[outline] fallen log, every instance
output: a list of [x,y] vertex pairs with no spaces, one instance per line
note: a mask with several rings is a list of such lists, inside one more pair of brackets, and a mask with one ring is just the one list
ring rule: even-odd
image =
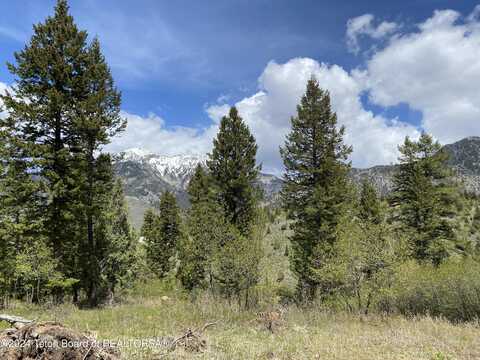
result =
[[35,322],[34,320],[30,320],[15,316],[12,316],[4,314],[0,314],[0,321],[4,321],[9,323],[11,325],[18,329],[28,324],[34,323]]

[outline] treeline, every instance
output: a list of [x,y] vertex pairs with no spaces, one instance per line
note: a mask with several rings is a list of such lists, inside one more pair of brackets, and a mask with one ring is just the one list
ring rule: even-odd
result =
[[15,53],[15,64],[8,64],[8,68],[15,78],[15,86],[0,98],[8,115],[0,123],[0,294],[5,303],[12,296],[36,302],[48,295],[60,302],[66,296],[72,296],[74,302],[85,302],[93,306],[112,297],[115,289],[131,276],[136,249],[136,241],[127,219],[127,214],[121,183],[114,178],[110,156],[101,152],[103,146],[126,126],[120,115],[121,94],[116,88],[97,39],[87,42],[87,32],[78,29],[69,13],[66,0],[58,0],[54,16],[47,18],[45,22],[34,26],[34,34],[21,52]]
[[[448,156],[441,146],[424,132],[416,142],[407,137],[399,148],[400,156],[392,193],[384,199],[380,198],[371,182],[366,178],[358,189],[349,178],[350,165],[347,159],[352,149],[343,142],[344,128],[338,126],[336,115],[331,108],[329,93],[321,89],[316,79],[312,78],[292,120],[292,128],[280,150],[285,166],[282,206],[291,230],[286,254],[298,284],[292,293],[281,287],[278,295],[285,300],[303,304],[320,303],[324,306],[339,307],[353,311],[399,311],[405,313],[429,313],[466,321],[480,315],[480,302],[475,294],[480,290],[478,281],[471,281],[480,267],[478,263],[478,225],[480,216],[476,197],[466,195],[447,164]],[[260,280],[259,267],[268,220],[269,209],[259,207],[261,195],[254,185],[259,169],[255,166],[256,142],[233,107],[229,115],[222,118],[220,129],[205,168],[198,166],[188,188],[192,205],[182,221],[172,194],[164,194],[157,212],[151,211],[146,214],[143,232],[151,265],[156,267],[158,275],[175,274],[185,289],[195,294],[201,289],[236,299],[242,304],[249,305],[249,296]]]
[[[477,231],[478,206],[475,197],[467,197],[460,184],[454,180],[452,169],[447,165],[448,155],[430,135],[423,133],[416,142],[407,137],[400,147],[399,165],[393,180],[393,192],[381,200],[372,184],[366,178],[358,190],[348,178],[349,166],[347,158],[352,149],[343,144],[344,127],[338,127],[335,113],[331,109],[329,94],[321,89],[316,79],[311,79],[297,109],[297,115],[292,118],[292,129],[281,151],[286,171],[284,177],[283,203],[291,223],[291,268],[298,280],[295,296],[296,301],[310,302],[316,300],[336,306],[367,312],[373,308],[383,311],[419,312],[418,304],[424,302],[421,313],[439,313],[444,316],[450,316],[445,310],[449,305],[451,310],[468,309],[469,316],[451,316],[455,318],[480,316],[480,303],[473,295],[479,290],[477,282],[464,283],[466,274],[478,272],[478,240],[475,236]],[[417,286],[416,281],[427,273],[431,275],[430,292]],[[440,275],[444,267],[462,269],[451,273],[455,280],[448,283]],[[451,300],[460,290],[466,295],[457,303]],[[440,311],[436,306],[444,300],[450,304]],[[453,285],[460,284],[467,287],[461,290]]]

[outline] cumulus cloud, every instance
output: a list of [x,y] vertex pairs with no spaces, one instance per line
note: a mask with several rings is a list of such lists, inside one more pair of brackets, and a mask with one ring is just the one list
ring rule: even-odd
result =
[[186,127],[176,127],[168,128],[162,118],[152,113],[145,117],[126,112],[122,112],[122,116],[127,119],[128,123],[126,130],[121,134],[116,136],[110,144],[106,148],[107,151],[116,152],[131,148],[143,148],[162,155],[195,154],[204,154],[210,150],[213,138],[217,131],[217,125],[213,124],[207,128],[201,129]]
[[451,10],[435,11],[432,17],[418,25],[418,31],[393,37],[388,45],[376,53],[368,60],[365,71],[357,74],[366,82],[365,86],[369,88],[371,101],[385,107],[405,103],[423,113],[422,128],[432,134],[442,142],[452,142],[469,135],[480,133],[480,93],[477,85],[480,81],[480,64],[478,60],[480,53],[480,24],[478,18],[480,8],[476,7],[472,14],[464,19],[459,13]]
[[[260,145],[258,157],[263,164],[266,171],[277,173],[281,171],[282,164],[278,150],[279,146],[283,145],[286,135],[290,129],[290,117],[296,113],[296,106],[305,91],[308,79],[313,75],[317,78],[321,87],[330,91],[333,109],[337,112],[339,124],[346,126],[345,142],[354,146],[354,152],[351,158],[355,166],[363,167],[379,164],[386,164],[395,162],[398,156],[397,145],[402,142],[406,134],[417,138],[418,132],[415,127],[395,120],[391,121],[364,109],[360,98],[362,93],[365,89],[362,82],[357,79],[341,67],[336,65],[329,66],[308,58],[295,58],[284,64],[272,62],[268,64],[259,80],[260,91],[255,94],[236,103],[240,113],[252,131]],[[228,109],[224,107],[221,112],[217,105],[208,109],[212,113],[219,115],[225,114]]]
[[[378,41],[376,50],[367,57],[360,67],[349,71],[338,65],[325,64],[309,58],[295,58],[283,63],[269,62],[258,79],[258,91],[234,103],[228,103],[231,99],[222,95],[215,104],[206,106],[205,110],[212,121],[203,128],[169,127],[162,118],[154,114],[141,116],[125,112],[121,114],[129,120],[126,132],[113,140],[106,150],[118,151],[133,147],[141,147],[159,153],[169,155],[184,153],[205,153],[210,151],[221,117],[227,113],[231,105],[235,105],[255,136],[259,145],[258,160],[263,163],[264,171],[278,173],[282,171],[282,162],[278,151],[290,129],[290,120],[305,89],[308,79],[313,75],[317,78],[322,88],[330,91],[333,109],[337,113],[339,124],[346,126],[345,142],[353,146],[354,150],[351,159],[354,166],[361,167],[396,162],[398,154],[397,146],[407,135],[416,138],[419,134],[419,129],[398,119],[389,119],[366,108],[363,95],[368,94],[369,101],[384,109],[403,103],[422,113],[421,128],[432,134],[443,143],[453,142],[466,136],[480,134],[480,93],[477,86],[480,81],[480,5],[470,15],[464,16],[452,10],[437,11],[410,32],[401,32],[396,24],[384,22],[375,26],[374,15],[367,14],[348,21],[347,35],[354,49],[359,47],[359,36],[368,36]],[[0,83],[0,92],[7,87]]]
[[374,15],[370,14],[365,14],[348,20],[346,33],[347,39],[347,45],[350,52],[357,54],[360,50],[359,38],[363,36],[367,36],[376,39],[381,39],[395,32],[400,26],[394,22],[383,21],[377,26],[374,25]]

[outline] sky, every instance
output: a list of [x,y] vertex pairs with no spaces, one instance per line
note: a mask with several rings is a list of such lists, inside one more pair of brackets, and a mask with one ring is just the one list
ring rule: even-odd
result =
[[[108,152],[137,147],[165,155],[209,153],[221,117],[235,104],[260,145],[257,158],[266,172],[278,173],[282,172],[282,162],[278,152],[289,130],[291,117],[310,77],[315,75],[322,88],[329,90],[339,123],[346,127],[345,142],[353,146],[352,165],[359,167],[395,163],[398,156],[398,146],[406,136],[417,138],[422,130],[430,133],[442,143],[449,143],[470,135],[480,135],[480,2],[461,0],[405,0],[401,1],[353,0],[175,0],[70,0],[70,10],[80,28],[87,30],[91,38],[98,36],[117,85],[122,92],[122,114],[129,122],[126,131],[105,148]],[[54,11],[55,0],[0,1],[0,91],[14,85],[15,79],[9,74],[5,63],[14,61],[13,53],[22,49],[32,33],[32,24],[41,22]]]

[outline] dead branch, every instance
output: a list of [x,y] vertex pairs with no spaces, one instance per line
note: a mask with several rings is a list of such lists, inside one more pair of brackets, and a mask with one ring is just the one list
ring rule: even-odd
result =
[[197,330],[187,329],[184,334],[174,339],[168,348],[166,353],[159,355],[160,358],[167,356],[171,352],[175,351],[176,348],[180,346],[191,352],[201,352],[206,346],[206,341],[202,337],[203,332],[208,328],[217,324],[219,321],[207,323],[205,325]]
[[30,320],[15,316],[5,315],[7,314],[0,314],[0,321],[4,321],[8,323],[16,328],[19,328],[28,324],[35,322],[34,320]]

